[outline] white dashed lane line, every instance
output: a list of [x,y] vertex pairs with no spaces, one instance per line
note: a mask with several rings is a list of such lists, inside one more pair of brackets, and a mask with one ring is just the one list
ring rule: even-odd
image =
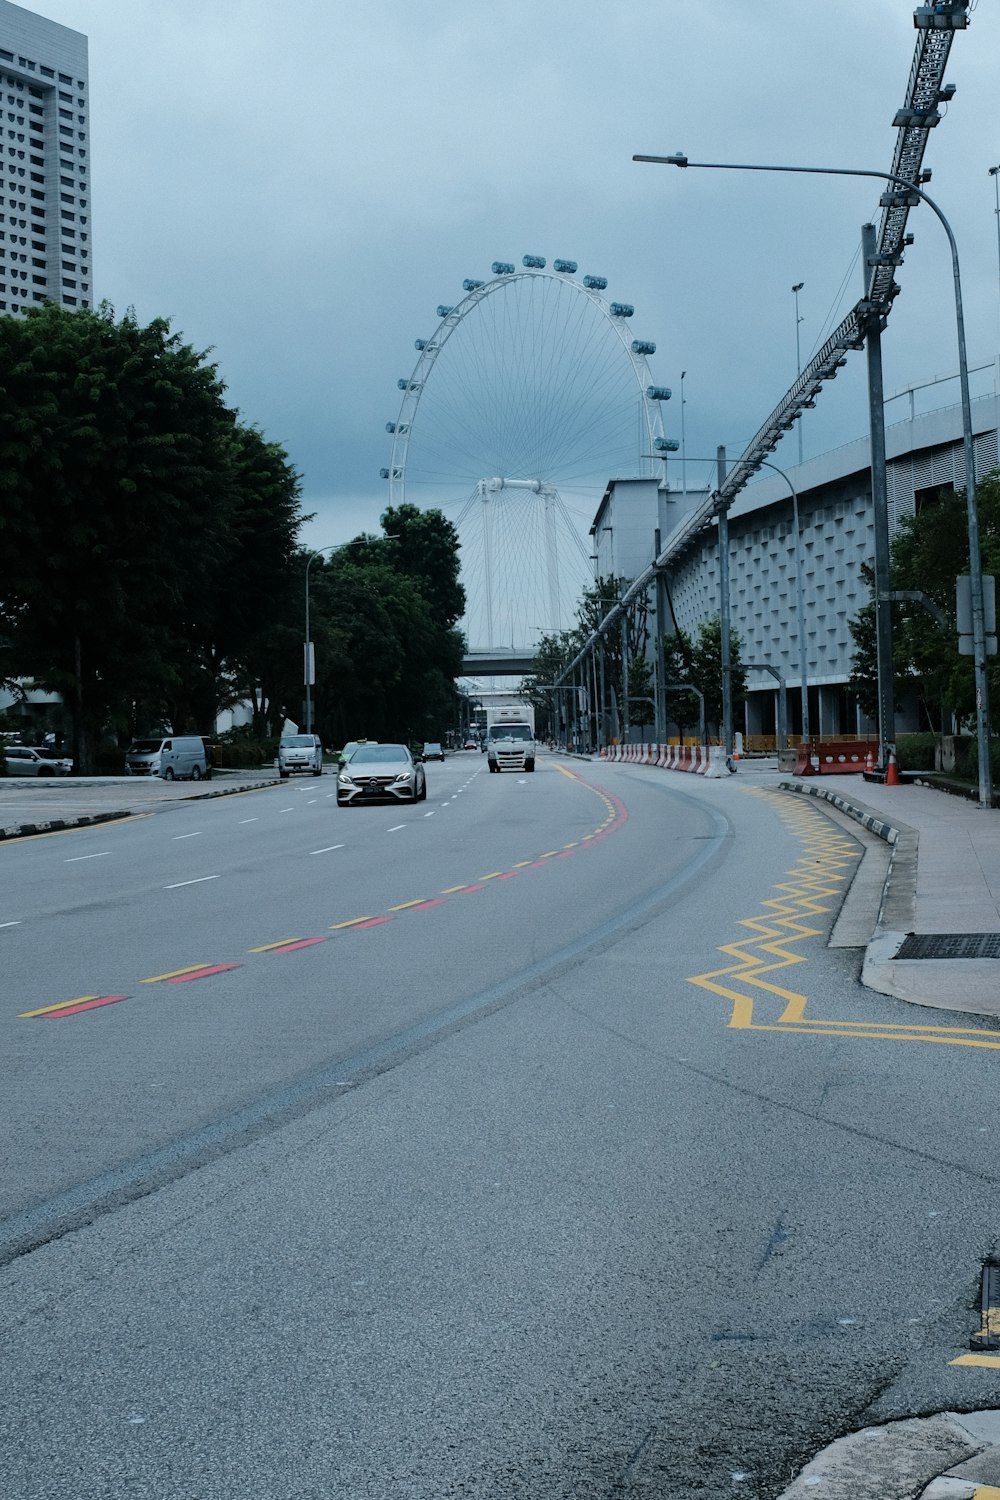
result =
[[101,852],[65,859],[64,862],[68,863],[108,856],[111,851],[101,851]]
[[167,890],[176,889],[198,883],[202,883],[220,878],[218,875],[211,875],[206,877],[201,877],[194,879],[168,885],[163,888]]
[[172,837],[172,841],[178,841],[180,840],[198,836],[202,836],[202,830]]
[[332,846],[327,846],[318,850],[310,851],[310,855],[316,855],[340,849],[344,847],[343,843]]
[[404,824],[402,825],[395,825],[389,828],[387,832],[392,832],[399,831],[407,826]]
[[17,920],[0,923],[0,928],[6,928],[21,925],[20,919]]
[[252,817],[247,819],[239,820],[240,825],[251,823],[259,820],[259,817]]

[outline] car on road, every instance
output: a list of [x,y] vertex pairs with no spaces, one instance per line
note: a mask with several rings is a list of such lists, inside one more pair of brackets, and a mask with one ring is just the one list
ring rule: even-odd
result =
[[323,768],[323,748],[318,736],[311,733],[288,733],[280,736],[277,758],[279,779],[287,779],[292,774],[300,772],[320,776]]
[[443,762],[445,758],[445,752],[442,744],[438,742],[425,742],[423,748],[423,759],[425,762],[433,759]]
[[476,750],[480,748],[479,743],[476,739],[470,737],[465,740],[464,749],[469,750]]
[[426,799],[426,778],[423,766],[403,744],[360,744],[337,774],[337,805],[342,806],[381,799],[399,802],[414,802]]
[[379,743],[377,741],[362,739],[346,742],[341,750],[332,752],[342,765],[349,761],[354,752],[360,746]]
[[69,776],[73,769],[73,760],[45,747],[33,747],[18,745],[6,745],[5,750],[7,775],[19,775],[47,777]]

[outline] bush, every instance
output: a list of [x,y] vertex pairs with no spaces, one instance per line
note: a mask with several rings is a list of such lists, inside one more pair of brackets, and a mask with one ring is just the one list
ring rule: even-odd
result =
[[930,732],[900,734],[897,738],[896,745],[897,760],[900,769],[931,772],[935,770],[935,753],[938,743],[938,736]]
[[242,735],[225,743],[217,743],[214,747],[213,764],[219,766],[232,769],[258,769],[264,765],[273,766],[277,756],[277,738],[253,739],[247,736]]
[[[956,766],[956,774],[973,782],[978,782],[978,743],[976,738],[972,737],[967,744],[964,755]],[[991,773],[994,787],[1000,787],[1000,743],[993,737],[990,746]]]

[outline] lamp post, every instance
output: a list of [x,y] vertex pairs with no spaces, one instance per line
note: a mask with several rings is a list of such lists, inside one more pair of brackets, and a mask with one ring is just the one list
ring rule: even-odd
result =
[[310,636],[310,614],[309,575],[312,562],[323,554],[356,545],[375,544],[398,539],[395,535],[383,537],[361,537],[342,543],[325,546],[312,552],[307,560],[305,572],[305,621],[304,654],[305,720],[305,733],[309,734],[313,732],[313,721],[311,689],[315,681],[315,659],[313,643]]
[[[995,209],[997,233],[998,259],[998,270],[1000,270],[1000,165],[989,168],[989,175],[994,179],[995,195]],[[1000,351],[998,351],[998,363],[1000,363]]]
[[[799,292],[804,288],[804,281],[793,285],[791,289],[795,300],[796,366],[797,376],[801,375],[800,326],[802,319],[799,314]],[[803,460],[802,422],[800,418],[798,425],[798,460],[801,467]]]
[[686,376],[686,371],[682,371],[680,378],[680,405],[681,427],[681,459],[682,481],[682,505],[686,511],[687,506],[686,489],[686,453],[685,430],[685,409],[686,400],[684,392],[684,383]]
[[928,204],[945,231],[951,251],[961,398],[973,636],[980,809],[992,808],[992,785],[984,596],[975,485],[974,453],[968,371],[958,251],[951,226],[940,208],[917,183],[895,174],[877,170],[764,164],[690,162],[682,152],[666,156],[633,155],[633,160],[688,168],[788,173],[810,175],[831,175],[878,179],[901,189],[907,197],[911,194]]

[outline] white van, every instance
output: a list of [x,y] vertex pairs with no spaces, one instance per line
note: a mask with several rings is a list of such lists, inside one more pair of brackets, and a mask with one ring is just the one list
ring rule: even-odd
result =
[[126,754],[126,775],[156,775],[165,780],[188,779],[195,781],[211,777],[204,741],[200,737],[171,735],[147,737],[133,741]]
[[277,760],[278,770],[280,779],[286,779],[292,774],[298,772],[308,772],[315,776],[321,776],[323,768],[323,749],[319,737],[314,734],[287,733],[280,737]]

